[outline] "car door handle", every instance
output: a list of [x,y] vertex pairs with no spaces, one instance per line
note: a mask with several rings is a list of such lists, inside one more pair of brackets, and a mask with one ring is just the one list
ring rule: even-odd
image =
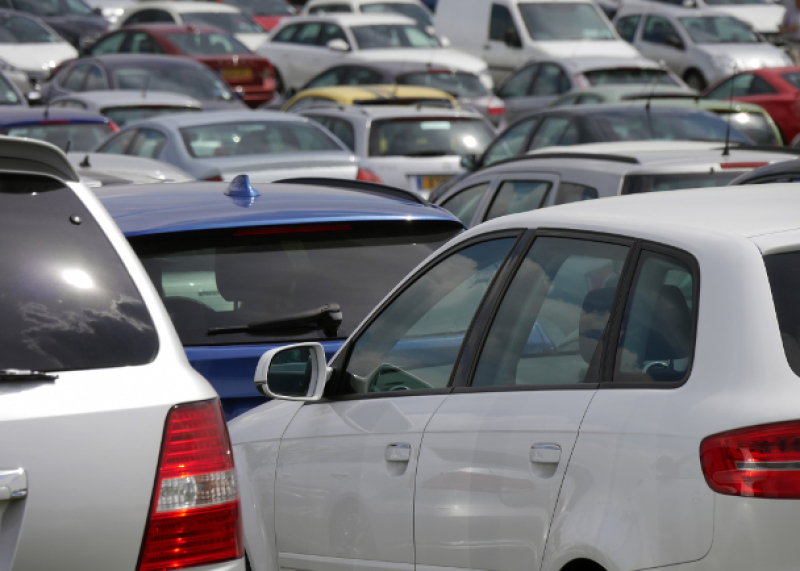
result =
[[529,458],[532,463],[545,464],[556,464],[560,461],[561,453],[561,447],[557,444],[536,444],[531,447],[529,455]]
[[27,477],[24,469],[20,468],[13,470],[0,470],[0,501],[20,499],[27,497]]
[[385,458],[387,462],[409,462],[411,455],[411,445],[406,443],[392,443],[387,446]]

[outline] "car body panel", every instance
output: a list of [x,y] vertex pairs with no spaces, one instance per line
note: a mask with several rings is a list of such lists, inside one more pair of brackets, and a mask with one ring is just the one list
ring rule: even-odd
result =
[[186,182],[194,180],[191,176],[177,168],[164,162],[140,157],[94,153],[84,153],[70,152],[67,156],[85,184],[95,191],[101,188],[118,184],[151,184],[157,182]]
[[385,101],[399,99],[398,103],[402,103],[402,100],[417,101],[443,101],[453,107],[457,107],[457,103],[454,97],[440,90],[421,86],[391,85],[372,85],[370,86],[337,86],[306,89],[297,94],[284,104],[282,111],[289,111],[299,101],[306,98],[314,98],[318,100],[325,100],[344,105],[351,105],[364,101]]

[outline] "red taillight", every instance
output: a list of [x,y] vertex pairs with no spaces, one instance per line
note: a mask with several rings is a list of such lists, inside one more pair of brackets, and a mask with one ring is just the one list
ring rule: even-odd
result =
[[118,125],[114,122],[110,120],[109,120],[108,124],[112,132],[118,132],[120,129]]
[[171,410],[167,418],[153,501],[140,558],[139,571],[157,571],[195,566],[241,558],[243,551],[239,496],[231,448],[225,423],[219,403],[217,400],[176,406]]
[[368,182],[379,183],[383,184],[383,180],[375,173],[368,169],[359,167],[356,180]]
[[701,464],[706,481],[713,490],[721,494],[765,498],[800,498],[800,420],[775,424],[757,426],[709,436],[702,441],[700,448]]
[[505,114],[506,110],[505,104],[503,100],[495,97],[492,97],[488,105],[488,112],[489,116],[497,116]]
[[206,181],[221,182],[223,181],[223,177],[220,175],[214,175],[203,179],[204,180]]
[[722,163],[719,165],[721,169],[753,169],[768,165],[770,162],[760,161],[743,161],[741,162],[732,162]]
[[586,78],[583,74],[575,74],[574,79],[578,88],[582,88],[586,89],[591,87],[591,84]]

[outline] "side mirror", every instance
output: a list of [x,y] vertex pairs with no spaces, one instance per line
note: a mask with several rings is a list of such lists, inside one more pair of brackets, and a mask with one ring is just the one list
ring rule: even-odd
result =
[[518,33],[515,28],[510,28],[505,31],[503,35],[503,40],[506,45],[510,47],[517,48],[521,48],[522,46],[520,38]]
[[348,43],[344,40],[339,38],[331,39],[327,44],[328,49],[335,51],[350,51],[350,47]]
[[93,10],[94,14],[102,16],[103,14],[102,9],[99,7],[95,7]]
[[439,39],[440,43],[442,47],[449,47],[453,44],[451,44],[451,40],[446,36],[440,36]]
[[479,158],[477,154],[473,154],[462,155],[460,163],[462,167],[469,171],[473,171],[477,169]]
[[306,402],[319,401],[322,397],[330,370],[327,366],[324,349],[320,343],[301,343],[269,350],[259,360],[254,379],[257,390],[266,396],[276,399]]
[[664,44],[675,49],[684,50],[684,45],[680,38],[675,35],[670,34],[664,38]]

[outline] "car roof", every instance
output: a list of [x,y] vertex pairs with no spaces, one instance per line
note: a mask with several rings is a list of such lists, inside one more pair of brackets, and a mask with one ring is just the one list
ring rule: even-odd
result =
[[662,106],[674,105],[676,107],[696,107],[700,109],[718,111],[745,111],[766,113],[765,109],[757,104],[733,100],[718,100],[701,98],[699,94],[690,89],[677,86],[655,86],[644,84],[639,85],[629,84],[622,84],[618,85],[609,85],[571,91],[564,94],[564,97],[596,94],[597,95],[610,97],[621,104],[627,101],[646,101],[649,97],[652,103],[656,103]]
[[744,174],[730,183],[734,185],[739,185],[748,184],[752,181],[782,175],[800,175],[800,158],[793,160],[775,163],[758,168]]
[[[357,5],[379,3],[385,3],[387,0],[310,0],[306,3],[306,7],[311,7],[320,4],[353,4]],[[390,0],[394,3],[413,4],[418,5],[423,4],[417,0]]]
[[453,109],[436,106],[428,106],[422,105],[394,105],[370,106],[351,105],[336,107],[326,106],[316,107],[311,106],[298,111],[302,113],[308,111],[309,113],[322,111],[330,115],[344,115],[362,117],[369,119],[400,118],[428,117],[445,118],[469,118],[482,119],[483,117],[480,113],[467,109]]
[[[143,9],[155,8],[162,9],[178,13],[198,13],[207,12],[230,13],[241,13],[240,9],[228,4],[213,2],[191,1],[184,2],[168,1],[149,1],[135,4],[136,11]],[[128,13],[134,12],[130,9]]]
[[202,108],[202,103],[198,100],[187,95],[172,92],[154,91],[143,92],[140,88],[136,90],[116,90],[112,91],[106,90],[77,92],[53,98],[53,102],[60,100],[80,100],[96,104],[100,107],[115,107],[135,105],[173,105]]
[[654,85],[650,83],[642,84],[614,84],[600,85],[582,89],[572,90],[564,93],[562,97],[575,96],[586,94],[594,94],[609,97],[615,100],[622,100],[628,96],[649,96],[656,97],[660,94],[675,95],[684,95],[694,97],[699,97],[699,94],[690,88],[670,85]]
[[8,125],[40,122],[44,121],[59,122],[104,123],[108,123],[109,119],[93,111],[66,108],[27,107],[17,106],[11,107],[0,107],[0,125]]
[[262,195],[249,201],[243,209],[241,200],[224,195],[228,183],[192,182],[115,188],[104,191],[100,196],[102,202],[125,234],[129,236],[209,229],[231,228],[244,226],[352,221],[421,220],[457,221],[451,214],[437,207],[395,195],[390,196],[377,193],[324,186],[282,183],[254,183],[253,187]]
[[630,14],[647,13],[670,15],[677,18],[684,17],[718,16],[727,17],[733,17],[729,14],[713,9],[701,7],[690,8],[666,3],[658,1],[650,2],[626,2],[622,4],[618,14],[622,16]]
[[138,30],[145,31],[157,34],[174,34],[219,33],[226,35],[230,35],[224,30],[215,26],[204,24],[187,24],[165,23],[143,23],[125,26],[122,30]]
[[[593,104],[569,106],[551,107],[543,108],[524,115],[524,117],[530,117],[540,115],[562,114],[573,116],[588,116],[597,114],[612,113],[641,113],[646,111],[646,100],[633,100],[614,104]],[[685,115],[691,113],[704,113],[703,109],[695,109],[684,107],[670,107],[667,105],[660,105],[657,107],[651,107],[649,112],[661,115]]]
[[343,104],[351,104],[356,101],[369,100],[414,99],[439,99],[446,100],[455,105],[456,101],[450,94],[434,88],[422,86],[400,85],[357,85],[353,86],[335,86],[306,89],[297,94],[294,98],[315,97],[325,97]]
[[325,13],[321,14],[307,15],[293,17],[286,20],[286,24],[292,24],[303,23],[307,21],[318,21],[323,20],[337,23],[342,26],[348,27],[366,25],[417,24],[416,20],[400,14],[381,13],[375,14],[351,13]]
[[551,58],[531,60],[524,65],[530,65],[534,63],[545,63],[550,62],[557,63],[575,73],[580,73],[592,70],[623,68],[662,69],[659,64],[649,59],[642,57],[627,58],[619,57],[563,57],[561,58]]
[[140,127],[144,125],[160,125],[176,129],[204,125],[212,125],[239,121],[246,122],[261,121],[284,122],[305,123],[309,120],[296,114],[264,110],[247,110],[245,111],[216,111],[212,112],[166,115],[153,117],[132,123],[123,127],[123,130],[133,127]]

